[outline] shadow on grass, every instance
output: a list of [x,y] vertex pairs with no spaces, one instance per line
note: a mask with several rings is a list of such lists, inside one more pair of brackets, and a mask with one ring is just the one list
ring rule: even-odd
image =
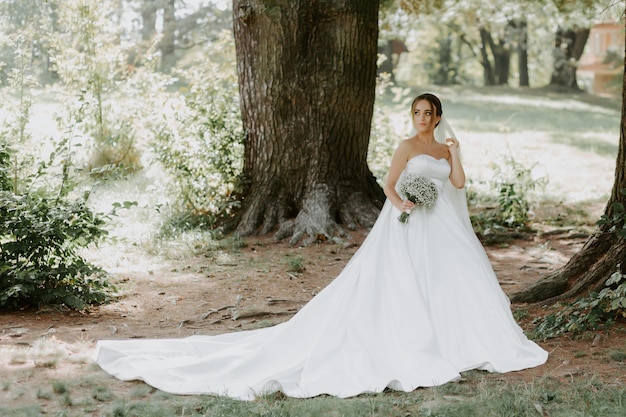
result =
[[420,88],[410,88],[409,94],[416,94],[426,91],[432,91],[442,99],[445,113],[459,131],[490,132],[543,131],[553,133],[568,133],[593,132],[604,133],[619,132],[621,108],[621,98],[606,98],[584,93],[553,93],[540,88],[536,89],[516,89],[500,87],[456,87],[433,86]]
[[573,147],[582,151],[594,153],[601,156],[612,157],[617,157],[618,149],[617,139],[614,143],[610,143],[603,140],[595,140],[591,138],[575,135],[553,134],[551,137],[551,142],[558,144],[562,144]]

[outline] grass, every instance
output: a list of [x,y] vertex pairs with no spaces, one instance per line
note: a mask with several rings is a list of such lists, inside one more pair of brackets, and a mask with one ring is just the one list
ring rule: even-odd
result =
[[518,382],[503,383],[495,377],[476,371],[465,373],[463,381],[438,387],[421,389],[408,393],[389,391],[379,394],[368,394],[346,399],[324,396],[307,399],[295,399],[276,394],[262,397],[254,401],[239,401],[215,396],[175,396],[151,389],[140,383],[128,392],[114,394],[106,385],[106,377],[91,389],[91,398],[81,398],[71,393],[79,389],[68,381],[67,391],[61,392],[42,390],[35,393],[36,399],[26,395],[23,406],[9,408],[0,406],[0,415],[6,417],[43,416],[42,407],[35,401],[42,400],[47,404],[57,404],[58,413],[49,415],[69,415],[73,416],[94,415],[110,417],[204,416],[219,417],[285,417],[289,416],[308,417],[364,417],[368,416],[393,417],[419,416],[508,417],[536,416],[571,417],[582,416],[621,417],[626,414],[626,391],[623,384],[601,382],[594,379],[562,383],[549,378],[539,379],[530,383]]
[[609,355],[612,360],[619,362],[626,362],[626,350],[617,349],[609,351]]
[[557,144],[563,144],[585,152],[588,152],[603,156],[614,157],[618,152],[618,146],[616,141],[612,143],[605,140],[603,136],[595,137],[587,135],[576,135],[561,133],[556,133],[552,135],[551,141]]
[[306,268],[305,265],[305,260],[302,256],[296,255],[291,255],[287,257],[288,272],[296,273],[296,274],[304,272]]
[[577,137],[582,132],[598,133],[615,132],[619,127],[619,117],[615,118],[615,110],[619,111],[621,102],[619,98],[602,98],[587,94],[547,94],[539,89],[525,91],[517,90],[512,94],[512,89],[487,87],[475,89],[470,88],[458,90],[454,88],[441,88],[444,110],[450,119],[459,123],[460,131],[489,132],[543,131],[558,134],[562,133]]

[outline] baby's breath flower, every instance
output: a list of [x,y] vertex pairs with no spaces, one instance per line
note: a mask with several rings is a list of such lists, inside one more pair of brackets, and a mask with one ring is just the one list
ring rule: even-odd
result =
[[[398,183],[398,191],[401,196],[412,202],[417,206],[428,208],[433,208],[438,197],[438,191],[434,183],[428,178],[406,171],[401,174]],[[403,223],[406,223],[409,217],[409,212],[403,212],[397,219]]]

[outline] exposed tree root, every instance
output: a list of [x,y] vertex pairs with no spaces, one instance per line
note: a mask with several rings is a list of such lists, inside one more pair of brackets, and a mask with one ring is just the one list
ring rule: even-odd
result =
[[541,302],[545,303],[554,302],[578,296],[587,291],[596,291],[602,288],[605,282],[621,263],[622,272],[626,270],[626,242],[619,240],[614,234],[598,233],[590,238],[582,249],[562,268],[548,275],[533,285],[522,291],[511,296],[511,301],[530,303]]
[[311,188],[300,201],[297,213],[294,218],[295,209],[289,209],[285,202],[288,198],[272,198],[257,196],[253,197],[242,217],[237,230],[242,235],[250,235],[258,233],[265,234],[275,230],[274,238],[278,241],[290,237],[290,245],[301,243],[305,246],[315,242],[326,241],[339,237],[345,236],[344,228],[350,230],[356,230],[361,227],[368,228],[372,226],[378,216],[384,196],[379,188],[374,192],[368,193],[345,187],[333,187],[322,184]]

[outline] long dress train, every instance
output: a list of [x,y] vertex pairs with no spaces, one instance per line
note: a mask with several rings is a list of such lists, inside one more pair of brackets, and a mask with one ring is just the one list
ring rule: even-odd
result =
[[[509,300],[500,287],[483,247],[467,225],[468,219],[458,216],[455,204],[446,193],[440,191],[435,208],[414,208],[407,224],[397,221],[400,211],[387,201],[364,242],[337,278],[324,289],[288,321],[273,327],[212,336],[194,336],[177,339],[125,340],[102,340],[97,343],[96,360],[104,370],[122,380],[142,380],[163,391],[179,394],[216,394],[246,400],[278,390],[291,397],[310,397],[322,394],[347,397],[367,392],[380,392],[387,387],[403,391],[444,384],[459,377],[462,370],[481,369],[493,372],[508,372],[541,365],[547,360],[547,352],[526,338],[511,314]],[[430,177],[442,191],[450,171],[448,160],[419,155],[408,161],[406,169]]]

